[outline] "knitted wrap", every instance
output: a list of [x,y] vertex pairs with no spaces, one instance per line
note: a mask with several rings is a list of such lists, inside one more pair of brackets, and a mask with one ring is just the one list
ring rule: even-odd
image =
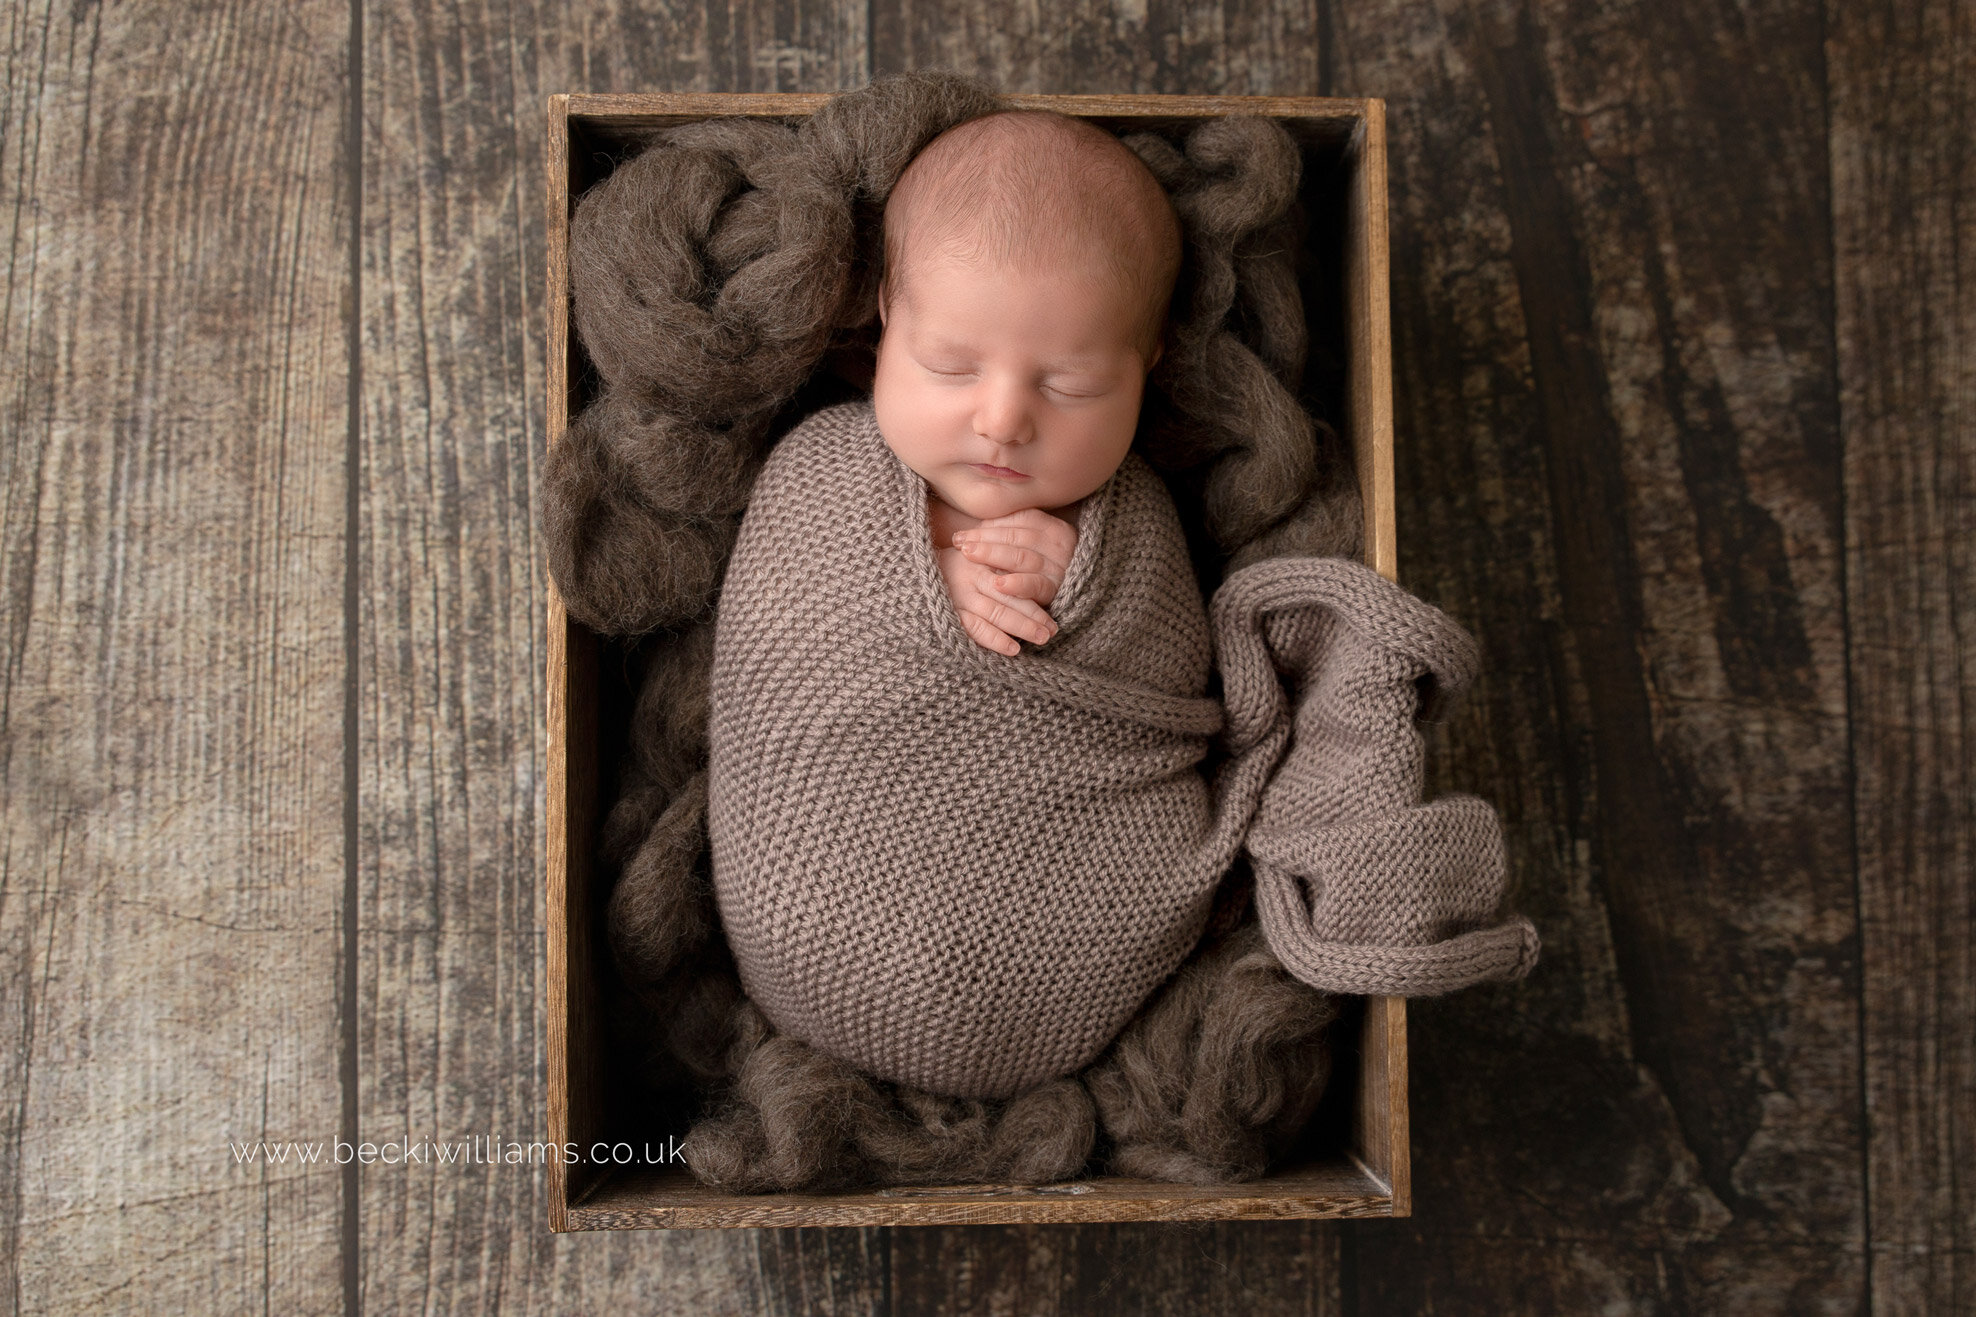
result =
[[1088,1064],[1194,945],[1239,835],[1215,826],[1207,784],[1196,769],[1222,716],[1206,693],[1210,661],[1208,623],[1177,516],[1161,480],[1134,454],[1086,504],[1073,557],[1051,612],[1059,634],[1013,659],[982,648],[964,633],[933,556],[925,483],[882,443],[869,402],[825,409],[786,436],[763,466],[722,588],[713,655],[708,818],[715,889],[725,930],[750,996],[778,1028],[880,1077],[959,1097],[1003,1097]]
[[[747,992],[777,1029],[877,1076],[940,1094],[1007,1097],[1091,1063],[1199,939],[1215,887],[1250,831],[1264,931],[1293,974],[1333,991],[1439,992],[1528,970],[1536,945],[1528,921],[1458,932],[1493,915],[1503,883],[1502,844],[1487,806],[1461,798],[1420,807],[1421,741],[1412,726],[1420,676],[1458,687],[1474,666],[1473,646],[1451,622],[1359,566],[1333,559],[1271,559],[1233,573],[1215,595],[1213,639],[1170,495],[1135,452],[1084,505],[1075,552],[1051,611],[1059,633],[1011,658],[980,647],[963,632],[933,555],[924,482],[885,447],[868,401],[817,412],[782,440],[761,470],[721,590],[713,657],[707,814],[716,901]],[[1223,703],[1207,696],[1211,659],[1223,668],[1228,758],[1211,786],[1197,768],[1224,724]],[[1296,672],[1303,697],[1293,719],[1277,670]]]

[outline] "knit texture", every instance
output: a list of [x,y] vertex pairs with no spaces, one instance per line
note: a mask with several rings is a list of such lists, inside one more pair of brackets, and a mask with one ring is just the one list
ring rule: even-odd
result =
[[1339,559],[1285,558],[1259,563],[1229,576],[1211,604],[1217,659],[1228,716],[1224,742],[1235,756],[1229,797],[1246,802],[1255,772],[1268,771],[1243,843],[1255,873],[1255,903],[1268,945],[1297,979],[1330,992],[1423,997],[1528,974],[1540,944],[1534,925],[1522,915],[1499,916],[1507,875],[1500,825],[1492,808],[1474,796],[1453,793],[1423,804],[1425,747],[1416,720],[1465,691],[1478,666],[1473,640],[1446,616],[1359,564]]
[[1211,656],[1207,620],[1173,504],[1157,476],[1132,454],[1084,507],[1076,548],[1052,610],[1059,634],[1013,659],[981,648],[963,632],[933,555],[924,481],[885,447],[868,402],[825,409],[784,438],[763,468],[722,587],[713,662],[708,823],[719,912],[748,993],[777,1028],[886,1079],[958,1096],[1003,1097],[1090,1063],[1199,938],[1215,885],[1240,842],[1236,830],[1216,827],[1207,784],[1196,768],[1222,715],[1206,694]]
[[[784,438],[762,470],[723,584],[713,655],[708,824],[719,912],[748,993],[776,1029],[880,1077],[940,1094],[999,1099],[1090,1064],[1199,939],[1215,886],[1248,837],[1265,936],[1294,975],[1333,992],[1435,993],[1528,971],[1536,938],[1526,920],[1490,927],[1505,878],[1494,814],[1470,797],[1419,805],[1423,747],[1414,723],[1421,677],[1457,689],[1474,669],[1473,643],[1446,618],[1357,565],[1330,559],[1272,559],[1232,574],[1214,597],[1214,640],[1166,488],[1134,453],[1084,506],[1075,552],[1052,610],[1058,635],[1011,658],[980,647],[963,632],[933,555],[924,481],[887,449],[867,401],[824,409]],[[1214,648],[1224,675],[1228,759],[1212,789],[1197,768],[1224,722],[1222,704],[1206,695]],[[1279,671],[1301,692],[1293,719]]]

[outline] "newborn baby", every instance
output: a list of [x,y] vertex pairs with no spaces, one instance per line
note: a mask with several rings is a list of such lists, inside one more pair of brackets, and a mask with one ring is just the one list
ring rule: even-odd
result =
[[873,391],[877,424],[890,451],[927,482],[930,530],[947,587],[967,633],[983,646],[1014,656],[1018,637],[1044,644],[1057,629],[1045,610],[1061,584],[1076,538],[1077,509],[1118,468],[1134,438],[1145,376],[1161,355],[1161,332],[1180,261],[1180,226],[1164,193],[1143,165],[1111,135],[1067,116],[1012,111],[971,121],[937,138],[904,172],[885,209],[885,274],[880,291],[881,339]]
[[910,164],[887,203],[879,351],[872,400],[822,410],[782,439],[763,466],[720,592],[712,679],[708,820],[714,883],[725,932],[748,992],[778,1029],[883,1078],[955,1096],[1002,1098],[1089,1065],[1196,942],[1247,818],[1217,810],[1198,766],[1223,713],[1206,692],[1211,654],[1207,619],[1176,513],[1162,481],[1130,448],[1180,260],[1179,225],[1164,192],[1134,154],[1102,129],[1049,113],[1011,112],[970,121],[939,137]]

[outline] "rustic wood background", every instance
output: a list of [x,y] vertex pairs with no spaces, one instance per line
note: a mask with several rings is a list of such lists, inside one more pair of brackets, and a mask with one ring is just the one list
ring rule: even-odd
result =
[[[18,1311],[1042,1313],[1944,1312],[1976,1310],[1976,569],[1976,11],[1967,0],[1596,0],[1064,0],[556,0],[11,2],[0,135],[0,226],[7,227],[0,567],[0,1295]],[[1490,672],[1449,732],[1441,779],[1498,801],[1547,955],[1528,983],[1414,1008],[1415,1217],[1404,1222],[549,1235],[539,1169],[236,1165],[230,1141],[543,1134],[543,585],[530,511],[543,449],[543,98],[572,90],[828,90],[934,65],[978,71],[1015,90],[1379,95],[1390,101],[1402,578],[1480,634]]]

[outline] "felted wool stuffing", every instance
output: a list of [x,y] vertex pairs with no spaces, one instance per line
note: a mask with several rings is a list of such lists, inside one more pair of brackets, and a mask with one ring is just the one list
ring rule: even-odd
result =
[[[1206,937],[1091,1067],[1006,1099],[943,1096],[875,1077],[776,1029],[744,992],[713,901],[707,820],[709,719],[716,594],[765,456],[821,392],[827,353],[868,351],[875,314],[880,208],[906,162],[940,131],[1003,104],[983,85],[954,75],[909,74],[836,97],[799,126],[720,120],[661,132],[580,201],[569,251],[576,325],[601,389],[548,457],[541,514],[551,571],[570,614],[602,634],[634,637],[638,696],[600,858],[615,877],[606,923],[620,988],[605,1001],[621,1073],[651,1095],[698,1093],[709,1105],[687,1140],[687,1158],[702,1180],[744,1191],[958,1180],[1041,1181],[1079,1174],[1095,1154],[1128,1173],[1205,1182],[1255,1175],[1302,1124],[1322,1089],[1332,998],[1287,973],[1248,900],[1246,853],[1215,895]],[[1183,224],[1185,263],[1135,449],[1171,492],[1202,592],[1214,592],[1229,572],[1294,556],[1356,554],[1360,518],[1348,452],[1298,402],[1308,348],[1299,290],[1298,150],[1275,123],[1237,116],[1205,122],[1182,135],[1126,137],[1170,192]],[[1403,753],[1363,780],[1388,794],[1321,785],[1265,806],[1292,852],[1298,828],[1351,825],[1350,800],[1377,813],[1405,797],[1414,761]],[[1349,627],[1291,624],[1251,610],[1235,629],[1268,650],[1285,625],[1308,674]],[[1274,920],[1307,973],[1322,978],[1334,929],[1280,898]],[[1409,699],[1433,666],[1412,658],[1380,671],[1404,685],[1375,702],[1396,745],[1416,736]],[[1246,723],[1252,762],[1294,752],[1286,693],[1273,714]],[[1257,880],[1309,896],[1293,853],[1256,858]],[[1469,926],[1417,910],[1404,933],[1429,946]],[[1456,983],[1462,970],[1431,966],[1415,983]]]

